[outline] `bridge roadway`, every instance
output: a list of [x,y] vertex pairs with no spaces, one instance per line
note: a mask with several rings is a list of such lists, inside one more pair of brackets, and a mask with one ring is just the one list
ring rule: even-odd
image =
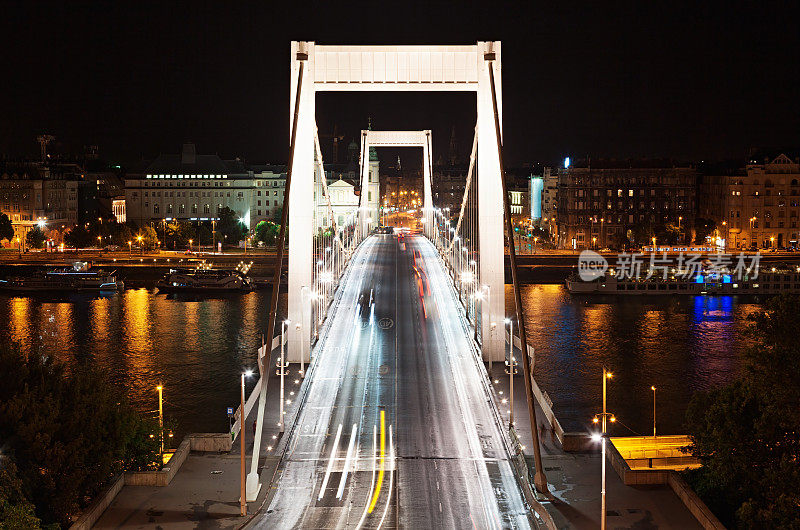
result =
[[469,333],[462,323],[448,276],[431,243],[422,236],[406,236],[404,243],[392,235],[373,235],[361,244],[341,285],[339,303],[321,340],[305,403],[286,442],[287,449],[274,494],[250,527],[269,528],[527,528],[532,524],[511,469],[479,365],[469,348]]

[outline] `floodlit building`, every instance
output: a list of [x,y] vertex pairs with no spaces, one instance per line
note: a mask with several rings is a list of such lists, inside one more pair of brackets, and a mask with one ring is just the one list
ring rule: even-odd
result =
[[181,154],[163,154],[144,167],[141,172],[129,174],[125,185],[126,218],[140,224],[165,220],[203,221],[219,219],[219,211],[227,207],[236,213],[248,227],[253,227],[261,220],[275,218],[283,203],[283,192],[285,185],[285,166],[249,166],[239,159],[223,160],[217,155],[197,155],[194,144],[184,144]]
[[574,161],[559,169],[558,192],[558,205],[556,213],[559,247],[573,249],[618,246],[638,227],[650,227],[655,230],[668,224],[679,227],[685,242],[690,239],[696,210],[696,193],[698,173],[695,167],[656,160],[608,160]]
[[774,248],[797,248],[800,237],[799,219],[800,215],[800,157],[784,153],[758,153],[751,156],[744,168],[725,171],[711,171],[701,180],[700,193],[704,199],[701,211],[715,222],[717,235],[726,241],[727,249]]
[[74,164],[49,164],[25,162],[4,164],[0,169],[0,211],[9,217],[15,229],[15,237],[24,238],[28,230],[37,225],[46,229],[53,240],[59,241],[65,229],[78,223],[78,189],[82,182],[82,169]]

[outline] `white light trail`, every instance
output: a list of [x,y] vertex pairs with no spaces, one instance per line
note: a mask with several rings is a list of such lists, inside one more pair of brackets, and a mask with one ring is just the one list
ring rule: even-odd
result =
[[353,453],[353,450],[357,436],[357,424],[353,424],[351,432],[351,435],[344,466],[337,492],[336,498],[341,499],[343,494]]
[[393,480],[394,472],[396,465],[396,460],[394,450],[393,440],[392,435],[392,425],[389,425],[389,433],[390,455],[390,461],[392,462],[392,466],[390,470],[390,477],[389,484],[388,495],[386,503],[381,519],[377,528],[380,529],[382,526],[386,517],[390,503],[392,493],[393,485]]
[[342,424],[339,424],[332,449],[331,450],[329,461],[323,481],[319,493],[318,500],[321,500],[323,498],[332,469],[342,430]]
[[372,474],[370,490],[366,499],[363,513],[355,529],[359,530],[362,526],[367,516],[371,499],[373,495],[375,483],[375,476],[377,468],[378,455],[377,444],[377,424],[373,428],[373,453],[372,460],[373,464],[372,469]]

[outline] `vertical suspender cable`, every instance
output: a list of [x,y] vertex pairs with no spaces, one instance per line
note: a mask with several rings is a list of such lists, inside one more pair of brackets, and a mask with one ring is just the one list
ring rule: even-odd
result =
[[[517,320],[520,336],[522,360],[531,432],[534,448],[534,457],[536,469],[534,480],[536,488],[542,493],[548,493],[547,482],[542,463],[535,406],[533,400],[531,364],[528,353],[526,329],[516,262],[516,255],[514,243],[514,235],[504,170],[503,155],[496,90],[493,68],[494,53],[485,56],[489,74],[495,126],[503,200],[504,213],[511,266]],[[513,337],[511,337],[512,348],[513,352]]]
[[[308,55],[297,52],[300,59],[294,113],[291,136],[290,151],[284,195],[280,228],[274,268],[268,320],[266,333],[267,339],[266,344],[270,352],[265,354],[268,362],[272,347],[277,309],[280,280],[282,268],[289,208],[289,196],[290,192],[297,132],[301,93],[305,61]],[[259,418],[260,422],[264,418]],[[266,388],[262,391],[266,392]]]

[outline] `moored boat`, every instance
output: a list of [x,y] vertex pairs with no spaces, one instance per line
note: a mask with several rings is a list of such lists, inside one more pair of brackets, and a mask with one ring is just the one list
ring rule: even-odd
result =
[[172,293],[177,292],[214,292],[233,291],[248,292],[253,290],[255,286],[252,280],[238,269],[214,269],[203,267],[196,268],[185,268],[171,269],[156,285],[160,292]]
[[607,273],[591,280],[583,280],[576,274],[569,276],[565,281],[566,289],[573,294],[663,295],[687,294],[692,295],[744,295],[792,293],[800,293],[800,268],[781,267],[760,270],[757,274],[750,274],[739,277],[729,272],[699,271],[690,275],[670,275],[666,279],[661,275],[654,275],[649,278],[643,277],[624,277],[620,278],[613,274]]
[[124,289],[124,283],[117,279],[115,272],[108,272],[98,269],[93,271],[89,262],[75,262],[72,267],[65,267],[52,269],[30,276],[11,277],[0,281],[0,289],[17,292],[58,291],[93,292],[110,292]]

